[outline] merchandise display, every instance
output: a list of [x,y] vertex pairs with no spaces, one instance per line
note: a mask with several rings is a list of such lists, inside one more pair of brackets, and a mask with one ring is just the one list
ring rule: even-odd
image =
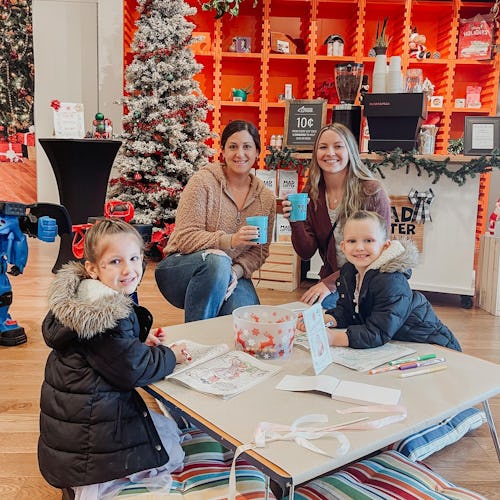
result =
[[[424,2],[413,0],[381,4],[371,1],[360,4],[354,0],[297,0],[263,0],[254,9],[251,2],[242,2],[237,17],[225,16],[214,21],[212,13],[199,11],[192,19],[199,31],[209,33],[214,45],[211,51],[194,50],[197,60],[204,65],[202,72],[196,76],[204,93],[215,107],[210,119],[213,130],[221,130],[230,120],[245,119],[256,123],[261,131],[263,143],[268,144],[272,135],[283,135],[285,107],[279,99],[285,84],[292,84],[294,99],[315,99],[322,84],[334,78],[336,64],[352,62],[363,65],[363,74],[367,76],[373,91],[375,58],[368,55],[375,45],[377,28],[387,17],[386,36],[389,41],[386,54],[387,62],[393,56],[401,57],[401,71],[404,76],[408,69],[421,69],[423,80],[428,79],[435,85],[434,95],[443,97],[443,105],[437,109],[440,115],[435,143],[435,154],[447,154],[449,141],[458,139],[463,135],[464,115],[495,115],[498,96],[498,84],[500,72],[499,53],[492,53],[491,59],[458,56],[460,19],[470,19],[479,14],[488,16],[493,2],[467,2],[460,0]],[[278,52],[271,45],[271,39],[276,40],[276,33],[286,36],[288,40],[305,40],[305,53],[293,53],[292,42],[288,53]],[[461,99],[466,99],[466,88],[472,85],[482,87],[480,108],[460,107]],[[251,37],[251,53],[229,52],[235,36]],[[232,88],[239,88],[252,85],[253,92],[245,102],[234,103],[230,98]],[[342,55],[328,55],[328,42],[333,34],[343,39]],[[334,107],[341,102],[336,95],[328,104],[327,121],[331,121]],[[413,47],[415,34],[424,35],[425,43],[419,37],[417,47]],[[499,43],[500,33],[498,29],[492,44]],[[424,57],[413,54],[417,48]],[[194,6],[197,0],[188,0]]]

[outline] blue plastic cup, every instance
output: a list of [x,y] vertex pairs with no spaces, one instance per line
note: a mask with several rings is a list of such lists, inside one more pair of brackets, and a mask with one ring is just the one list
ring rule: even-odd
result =
[[307,213],[308,195],[307,193],[291,193],[293,194],[288,194],[287,198],[291,203],[290,221],[293,222],[306,220]]
[[247,225],[251,226],[255,226],[259,228],[259,237],[250,241],[262,244],[268,243],[267,242],[268,220],[268,216],[253,216],[245,218]]

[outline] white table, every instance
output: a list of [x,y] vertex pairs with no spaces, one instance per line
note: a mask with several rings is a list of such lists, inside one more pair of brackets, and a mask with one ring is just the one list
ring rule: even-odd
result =
[[[434,345],[410,343],[420,354],[433,353],[446,357],[448,369],[435,373],[402,379],[398,377],[398,370],[374,375],[357,372],[336,364],[331,365],[322,373],[340,378],[397,388],[402,390],[401,404],[407,407],[409,416],[404,420],[377,430],[345,431],[351,445],[348,453],[336,459],[314,453],[291,442],[278,441],[248,452],[246,458],[283,487],[289,487],[291,498],[295,486],[357,460],[413,433],[423,429],[472,406],[482,403],[485,410],[497,453],[500,461],[500,447],[487,401],[500,393],[500,365]],[[295,348],[291,358],[285,361],[268,361],[283,366],[280,372],[251,389],[227,400],[200,393],[169,381],[161,381],[146,388],[150,393],[167,404],[173,405],[191,421],[205,430],[227,447],[234,449],[238,446],[253,441],[253,434],[259,423],[264,421],[283,424],[289,424],[308,413],[328,414],[330,424],[345,422],[363,414],[340,415],[335,410],[353,405],[332,400],[326,396],[310,393],[300,393],[276,390],[275,386],[285,374],[314,375],[309,352]],[[184,338],[207,344],[226,342],[233,345],[233,327],[231,315],[213,319],[166,327],[168,342]],[[328,452],[335,452],[338,442],[330,437],[313,441],[315,445]],[[373,414],[376,419],[385,414]]]

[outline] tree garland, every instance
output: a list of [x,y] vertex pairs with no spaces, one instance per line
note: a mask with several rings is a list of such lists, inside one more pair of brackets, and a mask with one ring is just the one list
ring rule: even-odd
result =
[[460,186],[463,186],[468,178],[474,178],[479,174],[491,172],[495,168],[500,168],[500,151],[494,150],[491,155],[472,159],[463,163],[458,169],[453,171],[448,168],[448,164],[451,160],[450,156],[442,160],[435,160],[428,158],[418,156],[413,152],[403,152],[398,148],[390,152],[377,152],[383,159],[374,161],[366,158],[362,160],[372,172],[378,172],[382,179],[386,179],[382,169],[389,167],[393,170],[398,170],[404,167],[408,175],[412,167],[417,171],[417,175],[421,176],[423,172],[427,173],[429,177],[433,177],[432,183],[436,184],[443,175]]

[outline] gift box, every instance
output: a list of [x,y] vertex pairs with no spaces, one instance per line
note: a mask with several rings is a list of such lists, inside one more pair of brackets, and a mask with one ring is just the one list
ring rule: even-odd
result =
[[22,162],[22,145],[20,144],[8,142],[0,142],[0,162]]
[[19,144],[27,146],[35,146],[35,134],[32,132],[28,132],[24,133],[22,132],[18,132],[9,136],[9,142],[15,144]]

